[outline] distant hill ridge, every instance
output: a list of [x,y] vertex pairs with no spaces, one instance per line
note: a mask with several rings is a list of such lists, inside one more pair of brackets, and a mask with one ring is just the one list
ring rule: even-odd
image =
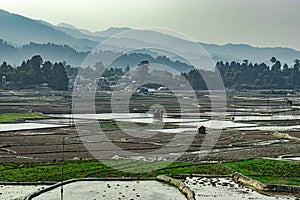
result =
[[58,45],[49,43],[47,44],[42,44],[32,43],[18,47],[8,44],[4,41],[0,39],[0,65],[4,61],[12,65],[20,65],[22,61],[30,58],[35,55],[42,55],[43,59],[48,60],[54,62],[61,62],[65,61],[69,64],[73,66],[79,66],[87,55],[87,52],[78,52],[72,48],[66,45]]
[[44,44],[45,43],[66,44],[72,47],[83,51],[92,49],[90,47],[98,43],[94,41],[89,41],[85,39],[77,39],[71,36],[40,21],[31,19],[20,15],[14,14],[1,10],[0,11],[0,27],[1,31],[0,34],[0,38],[6,41],[15,45],[20,45],[27,44],[31,42],[40,43]]
[[[82,61],[89,51],[95,48],[95,46],[105,39],[121,32],[130,30],[130,28],[110,28],[104,31],[93,32],[75,27],[75,26],[63,23],[56,25],[56,26],[44,21],[31,19],[17,14],[13,14],[0,9],[0,37],[3,41],[0,42],[0,62],[5,60],[13,64],[19,64],[20,61],[30,58],[34,54],[42,54],[42,57],[50,60],[54,62],[64,60],[73,65],[80,65]],[[210,55],[214,61],[222,61],[226,62],[247,60],[254,63],[266,62],[268,64],[270,58],[274,56],[283,63],[287,63],[291,65],[295,59],[300,59],[300,52],[290,48],[283,48],[279,47],[273,48],[261,48],[255,47],[245,44],[231,44],[221,45],[209,44],[198,42]],[[163,37],[164,39],[172,41],[175,45],[184,42],[191,43],[169,35],[163,35],[157,32],[150,32],[155,37]],[[139,43],[147,44],[148,41],[131,40],[134,47],[134,42]],[[164,56],[162,52],[154,52],[160,56]],[[120,47],[116,46],[115,48],[121,51]],[[191,52],[191,57],[195,56]]]

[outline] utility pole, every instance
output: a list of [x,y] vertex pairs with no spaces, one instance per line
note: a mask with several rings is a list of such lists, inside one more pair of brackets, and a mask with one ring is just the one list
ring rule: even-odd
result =
[[236,98],[234,96],[234,118],[236,116],[237,102]]
[[268,106],[268,111],[270,114],[270,96],[269,94],[267,102]]
[[64,150],[65,140],[64,142],[65,138],[63,135],[62,142],[62,160],[61,172],[62,174],[61,173],[62,177],[61,194],[61,200],[62,200],[64,199],[63,192],[64,176],[64,158],[65,160],[64,156],[65,158],[64,154]]

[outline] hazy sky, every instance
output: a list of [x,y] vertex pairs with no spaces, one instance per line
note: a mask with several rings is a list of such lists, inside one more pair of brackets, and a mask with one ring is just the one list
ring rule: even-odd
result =
[[201,42],[221,44],[230,43],[246,43],[255,46],[281,46],[294,48],[300,50],[300,0],[48,0],[0,0],[0,8],[11,12],[20,14],[35,19],[40,19],[55,24],[63,22],[93,31],[106,29],[113,26],[118,27],[130,27],[134,28],[151,27],[156,27],[169,28],[187,35]]

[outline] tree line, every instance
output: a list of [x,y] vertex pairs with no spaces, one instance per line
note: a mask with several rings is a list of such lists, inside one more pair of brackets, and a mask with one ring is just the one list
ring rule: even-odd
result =
[[69,80],[66,69],[68,69],[70,73],[76,73],[73,68],[61,62],[57,63],[52,63],[49,61],[44,61],[40,55],[35,55],[30,59],[23,61],[21,65],[16,67],[13,67],[5,62],[2,63],[0,67],[0,76],[1,80],[0,87],[3,89],[14,89],[18,90],[23,89],[33,89],[43,84],[47,84],[51,88],[55,90],[68,90]]
[[[274,57],[273,56],[270,60],[272,64],[271,67],[264,63],[258,64],[249,63],[248,60],[245,60],[241,63],[233,61],[232,63],[220,61],[216,63],[216,70],[220,73],[225,87],[231,89],[296,89],[300,87],[300,60],[295,58],[294,63],[291,67],[287,64],[282,65],[281,62]],[[183,73],[183,75],[190,83],[194,89],[207,89],[204,79],[200,76],[199,70],[194,69],[187,73]],[[202,75],[207,76],[214,76],[213,74],[206,72],[201,72]]]
[[[233,61],[232,63],[220,61],[216,63],[216,72],[193,69],[188,72],[180,73],[190,84],[195,90],[204,89],[208,89],[202,75],[211,80],[217,78],[217,71],[219,72],[225,87],[231,89],[299,89],[300,85],[300,60],[295,58],[294,63],[291,67],[287,64],[282,65],[281,62],[274,57],[269,60],[273,63],[269,67],[266,63],[256,64],[258,63],[253,64],[245,60],[241,63]],[[48,61],[44,61],[40,55],[35,55],[32,58],[22,62],[21,66],[13,67],[5,62],[0,65],[0,88],[3,89],[18,89],[16,90],[35,88],[40,85],[45,83],[51,88],[55,90],[67,90],[69,85],[69,79],[75,79],[78,71],[80,70],[82,74],[91,77],[102,75],[106,84],[110,85],[115,83],[118,79],[118,77],[122,76],[131,69],[129,66],[123,68],[104,68],[102,64],[95,68],[96,69],[90,67],[84,68],[72,67],[64,62],[54,63]],[[161,76],[167,77],[176,83],[176,82],[180,82],[180,78],[167,74],[153,70],[153,74],[158,74]],[[146,77],[150,75],[143,75],[142,77]],[[98,71],[103,73],[95,73]]]

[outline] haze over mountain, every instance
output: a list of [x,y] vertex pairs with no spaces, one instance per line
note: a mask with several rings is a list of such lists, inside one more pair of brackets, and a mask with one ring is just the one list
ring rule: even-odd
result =
[[35,55],[40,55],[44,60],[48,60],[54,62],[61,62],[65,61],[69,64],[73,66],[79,66],[87,55],[87,52],[77,52],[72,48],[66,45],[58,45],[47,43],[49,44],[42,44],[32,43],[19,47],[15,47],[7,43],[0,39],[0,59],[1,65],[4,61],[12,65],[20,65],[22,61],[26,60],[30,58]]
[[233,60],[241,62],[246,59],[254,63],[269,62],[270,58],[274,56],[283,63],[292,64],[294,60],[300,58],[300,52],[290,48],[286,48],[278,47],[273,48],[263,47],[265,48],[254,47],[244,44],[233,44],[219,45],[200,43],[207,51],[212,57],[216,61],[218,60],[233,61]]
[[91,50],[91,47],[96,46],[97,42],[85,39],[86,38],[77,39],[55,28],[49,24],[41,21],[35,20],[15,14],[12,14],[3,10],[0,10],[0,27],[1,31],[0,34],[0,38],[11,44],[21,46],[19,45],[29,44],[30,42],[41,43],[45,43],[66,44],[78,50],[83,51]]
[[[66,61],[73,65],[79,66],[89,51],[93,49],[101,42],[114,35],[125,31],[129,32],[128,37],[114,37],[110,42],[108,50],[119,52],[130,51],[137,47],[144,45],[159,49],[163,45],[169,45],[170,49],[180,46],[180,51],[181,57],[172,55],[165,51],[158,50],[154,51],[140,49],[139,53],[150,55],[155,59],[159,56],[166,56],[173,61],[177,60],[182,61],[186,58],[195,62],[201,61],[206,64],[210,58],[205,53],[206,50],[214,61],[240,61],[247,60],[254,63],[269,62],[269,59],[274,56],[283,63],[292,64],[294,59],[300,59],[300,52],[289,48],[262,48],[254,47],[244,44],[231,44],[221,45],[198,43],[204,50],[204,54],[200,57],[195,46],[195,42],[189,41],[166,34],[148,30],[146,31],[141,30],[134,32],[140,36],[136,38],[130,32],[131,28],[110,28],[104,31],[93,32],[75,27],[71,25],[63,23],[57,25],[53,25],[47,22],[32,19],[0,10],[0,39],[2,39],[0,46],[0,62],[6,61],[12,64],[19,65],[21,60],[27,59],[36,54],[42,54],[43,58],[53,61]],[[124,46],[125,42],[128,45]]]
[[[91,36],[97,39],[98,41],[100,38],[101,42],[105,37],[109,37],[116,34],[121,33],[121,32],[131,30],[130,28],[124,27],[123,28],[117,27],[113,27],[106,29],[108,30],[92,32],[88,30],[78,28],[70,24],[65,23],[61,23],[57,25],[56,28],[61,30],[65,32],[69,32],[68,34],[72,35],[74,37],[76,37],[80,36],[80,38],[84,38],[89,39],[87,38]],[[71,34],[74,34],[74,36],[73,35]]]
[[[255,47],[245,44],[233,44],[229,43],[225,45],[208,44],[200,42],[198,43],[209,53],[213,60],[217,62],[221,60],[230,62],[233,61],[239,61],[241,62],[246,59],[254,63],[269,62],[269,59],[274,56],[284,63],[292,64],[294,59],[300,58],[300,52],[296,50],[290,48],[274,47]],[[79,31],[85,35],[81,37],[86,39],[90,36],[96,37],[100,36],[105,37],[110,37],[114,35],[122,32],[132,30],[129,28],[110,28],[105,31],[93,33],[87,30],[77,28],[71,25],[66,24],[62,25],[61,24],[57,26],[69,27],[71,29]],[[162,36],[165,40],[171,40],[176,45],[182,45],[182,43],[187,44],[187,41],[164,34],[166,37]],[[161,33],[153,32],[150,32],[154,39],[155,37],[162,38]],[[135,41],[140,42],[149,43],[149,41],[144,40],[142,41]],[[134,46],[134,44],[131,45]]]

